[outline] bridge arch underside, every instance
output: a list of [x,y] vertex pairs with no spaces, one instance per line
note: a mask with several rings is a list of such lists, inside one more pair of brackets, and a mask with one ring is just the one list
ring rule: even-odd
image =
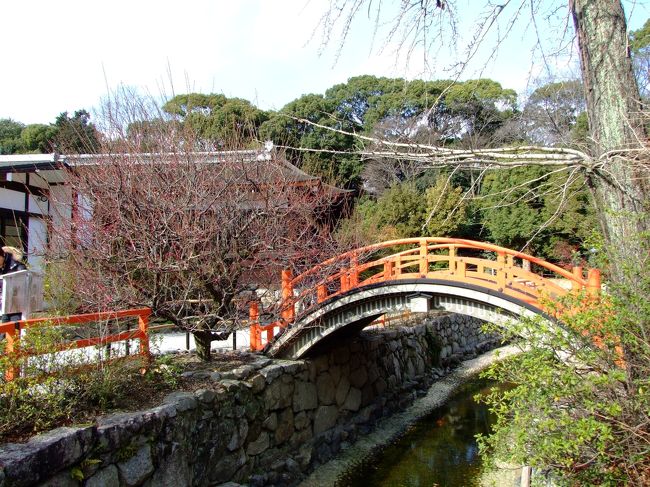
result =
[[336,343],[358,334],[365,327],[384,314],[404,311],[423,312],[430,310],[439,310],[471,316],[482,320],[499,324],[517,318],[541,315],[548,319],[540,310],[525,302],[498,292],[478,286],[450,281],[429,279],[391,281],[358,288],[321,303],[318,307],[298,317],[295,323],[281,335],[275,339],[267,353],[271,356],[296,359],[317,355],[327,350]]

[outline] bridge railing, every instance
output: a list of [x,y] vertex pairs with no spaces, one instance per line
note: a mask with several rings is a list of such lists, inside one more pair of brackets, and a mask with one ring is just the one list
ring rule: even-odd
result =
[[[570,271],[530,255],[491,244],[464,239],[446,238],[412,238],[384,242],[357,249],[332,258],[295,277],[288,271],[282,272],[282,301],[280,305],[280,320],[265,326],[254,324],[251,328],[251,342],[253,348],[262,348],[265,341],[270,341],[278,327],[285,327],[311,308],[356,288],[388,281],[411,279],[436,279],[491,289],[538,307],[543,296],[553,299],[564,295],[570,291],[560,284],[562,280],[569,285],[571,290],[587,290],[591,293],[597,293],[600,288],[600,275],[598,269],[592,269],[585,273],[581,267],[575,267]],[[251,310],[251,323],[258,323],[253,317],[257,316]]]
[[[34,355],[34,351],[20,348],[21,330],[43,327],[57,327],[71,325],[77,325],[129,318],[137,318],[137,328],[123,332],[71,340],[58,344],[57,348],[61,351],[104,345],[117,342],[135,339],[139,341],[138,355],[145,359],[149,359],[149,318],[151,314],[151,309],[147,308],[114,311],[56,317],[48,317],[24,320],[0,324],[0,333],[5,333],[5,341],[4,354],[15,357],[14,363],[18,364],[18,357],[28,357]],[[5,373],[5,380],[14,380],[20,373],[19,365],[8,367]]]

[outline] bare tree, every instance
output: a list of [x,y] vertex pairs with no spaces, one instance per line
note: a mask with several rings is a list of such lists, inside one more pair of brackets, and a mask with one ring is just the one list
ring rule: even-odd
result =
[[[549,56],[541,32],[549,28],[541,23],[553,18],[560,20],[561,28],[554,47],[558,49],[570,48],[574,32],[580,57],[591,143],[585,151],[557,148],[535,147],[506,148],[487,150],[452,150],[433,145],[404,142],[396,144],[381,138],[366,138],[365,157],[395,157],[417,161],[426,166],[459,165],[502,167],[525,164],[562,165],[581,168],[595,196],[604,233],[613,253],[613,277],[623,280],[622,265],[638,253],[638,237],[650,229],[650,216],[646,209],[650,169],[647,154],[647,141],[640,95],[634,76],[628,42],[626,19],[621,1],[606,0],[579,0],[543,2],[539,0],[508,0],[497,4],[486,2],[475,18],[475,33],[466,45],[464,55],[455,67],[458,78],[489,36],[493,35],[493,43],[484,62],[489,62],[496,54],[501,44],[516,22],[526,20],[537,35],[536,49],[549,71]],[[368,0],[332,0],[322,23],[326,41],[338,34],[342,45],[357,16],[366,15],[374,19],[377,29],[388,24],[385,45],[391,42],[411,54],[421,47],[426,54],[437,46],[454,42],[457,37],[456,22],[459,15],[469,16],[473,13],[461,11],[455,0],[404,0],[392,9],[390,4]]]
[[[94,310],[121,307],[150,306],[155,314],[194,334],[200,358],[209,360],[211,340],[226,338],[247,314],[247,304],[259,291],[277,283],[280,269],[293,266],[297,271],[332,254],[330,247],[328,212],[342,195],[265,150],[234,150],[218,152],[197,152],[193,150],[200,142],[190,132],[153,116],[157,123],[135,124],[130,122],[146,120],[143,106],[135,103],[129,107],[111,107],[104,131],[113,137],[105,143],[102,154],[66,158],[70,166],[67,177],[72,197],[71,210],[59,216],[52,241],[49,259],[64,259],[75,277],[72,281],[73,289],[81,307]],[[70,206],[70,201],[60,201],[59,207]],[[118,116],[124,108],[130,118]],[[142,113],[132,113],[135,106],[143,109]]]

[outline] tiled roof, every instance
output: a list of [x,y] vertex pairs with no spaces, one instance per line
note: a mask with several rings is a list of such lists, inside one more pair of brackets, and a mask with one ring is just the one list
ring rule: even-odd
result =
[[[76,154],[72,155],[54,154],[0,155],[0,173],[19,172],[48,171],[59,172],[55,170],[65,167],[77,167],[98,164],[103,160],[118,157],[132,157],[140,160],[153,159],[164,160],[190,156],[196,163],[215,164],[227,161],[231,163],[241,163],[246,165],[246,171],[253,171],[261,180],[273,178],[296,182],[319,184],[321,179],[306,173],[286,160],[283,156],[279,155],[273,150],[272,145],[267,144],[264,149],[256,150],[218,151],[210,152],[168,153],[99,154]],[[325,184],[321,183],[326,190],[334,194],[350,192]]]

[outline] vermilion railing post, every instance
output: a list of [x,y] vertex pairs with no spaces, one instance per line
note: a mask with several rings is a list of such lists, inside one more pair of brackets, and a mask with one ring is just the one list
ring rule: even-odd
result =
[[508,282],[508,279],[513,276],[512,270],[514,266],[514,258],[512,255],[508,254],[505,257],[504,280],[506,284],[511,286],[512,285],[512,281]]
[[389,260],[384,262],[384,280],[390,280],[392,279],[393,271],[393,262]]
[[[574,266],[572,269],[572,275],[579,279],[583,279],[583,268],[580,266]],[[572,290],[578,290],[582,287],[578,282],[574,281],[572,281],[571,286]]]
[[464,259],[457,259],[456,264],[456,270],[459,277],[464,278],[466,277],[466,263],[462,260]]
[[350,260],[349,283],[348,281],[349,288],[353,288],[357,287],[359,282],[358,277],[359,276],[358,269],[358,262],[356,256],[353,256]]
[[250,348],[254,351],[258,351],[262,349],[261,338],[261,332],[259,324],[259,305],[257,301],[252,301],[249,305],[249,312],[250,334]]
[[601,274],[599,269],[589,269],[587,277],[587,284],[586,289],[588,294],[592,295],[596,295],[600,293],[601,289]]
[[419,257],[419,273],[421,277],[426,277],[428,270],[428,247],[426,239],[420,240]]
[[281,316],[284,322],[284,326],[289,323],[293,322],[295,318],[295,312],[293,290],[293,286],[291,282],[293,278],[291,270],[287,269],[282,271],[282,307]]
[[342,271],[341,275],[340,276],[340,290],[342,293],[348,291],[350,287],[349,284],[349,279],[347,271]]
[[139,341],[139,352],[141,356],[148,360],[150,356],[148,327],[149,323],[150,310],[147,312],[141,313],[138,315]]
[[5,338],[6,342],[5,348],[5,352],[10,358],[11,364],[5,372],[5,378],[7,381],[11,381],[17,378],[20,374],[20,368],[17,363],[19,348],[20,324],[16,322],[16,325],[6,330]]
[[323,284],[321,284],[317,286],[317,303],[321,303],[327,299],[327,287]]
[[497,264],[496,283],[499,288],[504,289],[506,286],[505,258],[504,252],[499,252],[497,255]]
[[448,261],[449,272],[453,274],[455,272],[456,268],[456,248],[454,245],[450,245],[449,248],[448,252],[448,256],[449,262]]

